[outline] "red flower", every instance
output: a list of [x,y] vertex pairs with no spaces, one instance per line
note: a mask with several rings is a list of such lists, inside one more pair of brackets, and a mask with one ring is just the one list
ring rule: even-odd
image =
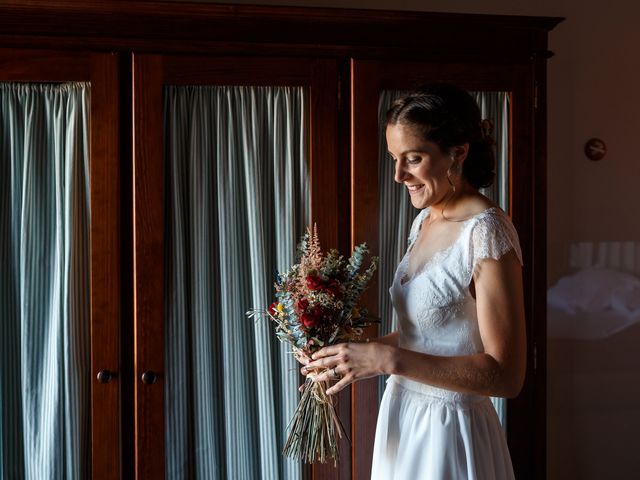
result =
[[325,308],[319,305],[316,305],[312,308],[311,313],[312,315],[317,318],[321,318],[325,316],[327,312]]
[[310,275],[306,277],[306,285],[309,289],[313,291],[321,289],[324,285],[324,283],[320,277],[316,275]]
[[273,316],[275,316],[277,312],[277,302],[273,302],[269,307],[269,313]]
[[308,308],[309,304],[309,303],[308,299],[304,298],[300,298],[296,303],[296,306],[299,312],[303,312]]
[[316,326],[317,322],[317,318],[311,314],[305,313],[300,318],[304,326],[308,328],[312,328]]
[[323,323],[330,323],[332,319],[332,314],[331,310],[323,306],[315,305],[311,311],[311,313],[316,319],[316,327]]
[[339,296],[341,293],[340,287],[340,283],[335,279],[333,279],[325,286],[324,290],[329,293],[335,297]]

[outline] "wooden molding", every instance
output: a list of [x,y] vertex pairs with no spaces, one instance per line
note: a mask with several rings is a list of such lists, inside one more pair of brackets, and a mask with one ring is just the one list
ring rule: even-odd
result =
[[0,39],[8,46],[56,45],[60,48],[127,49],[150,52],[182,51],[212,53],[217,46],[226,54],[257,53],[306,54],[384,56],[391,53],[419,58],[437,59],[442,51],[424,46],[446,43],[448,57],[479,58],[489,55],[494,58],[528,59],[532,56],[549,56],[546,41],[547,34],[562,18],[369,10],[163,2],[143,1],[117,2],[104,0],[35,2],[25,0],[0,3]]

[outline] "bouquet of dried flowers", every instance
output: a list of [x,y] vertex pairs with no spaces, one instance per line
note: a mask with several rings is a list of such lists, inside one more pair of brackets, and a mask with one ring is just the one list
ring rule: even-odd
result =
[[[298,262],[285,272],[278,274],[275,289],[276,301],[266,310],[254,309],[246,313],[250,317],[257,316],[270,318],[275,324],[276,335],[281,341],[291,345],[294,353],[309,356],[324,346],[359,340],[365,327],[376,321],[358,303],[359,298],[369,283],[377,267],[378,259],[374,256],[368,268],[360,273],[365,254],[369,251],[366,244],[357,245],[348,261],[335,250],[329,250],[326,254],[322,252],[316,228],[313,232],[307,230],[298,247]],[[325,393],[329,382],[313,382],[312,377],[323,372],[318,370],[307,377],[301,398],[289,426],[289,432],[283,454],[311,463],[319,462],[324,463],[329,459],[338,460],[338,441],[345,433],[335,410],[332,398]]]

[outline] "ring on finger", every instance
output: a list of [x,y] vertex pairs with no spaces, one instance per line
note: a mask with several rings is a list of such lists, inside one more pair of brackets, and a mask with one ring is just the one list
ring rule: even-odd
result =
[[333,378],[337,380],[339,380],[343,377],[338,373],[337,374],[336,368],[335,366],[332,370],[333,374]]

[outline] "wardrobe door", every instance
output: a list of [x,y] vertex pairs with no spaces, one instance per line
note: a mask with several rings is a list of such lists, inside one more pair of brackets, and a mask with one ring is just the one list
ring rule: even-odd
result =
[[0,51],[0,270],[0,332],[0,478],[120,478],[120,377],[119,327],[121,314],[120,285],[118,76],[116,55],[11,49]]
[[[545,343],[544,316],[539,316],[544,308],[544,265],[544,246],[540,245],[539,229],[544,230],[545,214],[537,207],[545,201],[537,197],[544,194],[544,165],[535,165],[535,149],[534,66],[529,64],[512,65],[462,64],[352,60],[352,220],[353,244],[367,241],[381,258],[378,281],[382,283],[368,290],[368,304],[379,309],[382,320],[379,330],[370,334],[386,334],[396,329],[387,291],[393,279],[395,268],[404,253],[409,229],[417,211],[411,206],[403,189],[392,181],[393,167],[388,158],[384,136],[384,115],[394,99],[422,84],[437,82],[454,83],[468,90],[478,102],[496,143],[496,181],[490,190],[482,191],[509,213],[519,234],[523,253],[528,352],[528,367],[525,385],[519,397],[513,400],[492,399],[506,430],[517,478],[535,478],[542,470],[543,460],[536,457],[544,440],[544,405],[539,389],[544,387],[544,371],[536,365],[536,350]],[[355,478],[366,478],[370,473],[370,469],[377,412],[384,381],[370,380],[355,385],[353,394]]]
[[[270,323],[246,319],[245,312],[251,308],[265,308],[273,300],[273,271],[290,267],[299,237],[310,223],[317,224],[324,248],[339,247],[337,83],[336,64],[331,60],[236,57],[196,57],[133,55],[134,106],[135,397],[136,477],[140,479],[301,478],[310,472],[300,464],[281,455],[289,419],[298,400],[298,366],[284,345],[277,343]],[[336,478],[334,467],[317,467],[316,478]],[[339,411],[344,424],[350,424],[348,403]],[[340,465],[348,472],[350,459],[348,444]]]

